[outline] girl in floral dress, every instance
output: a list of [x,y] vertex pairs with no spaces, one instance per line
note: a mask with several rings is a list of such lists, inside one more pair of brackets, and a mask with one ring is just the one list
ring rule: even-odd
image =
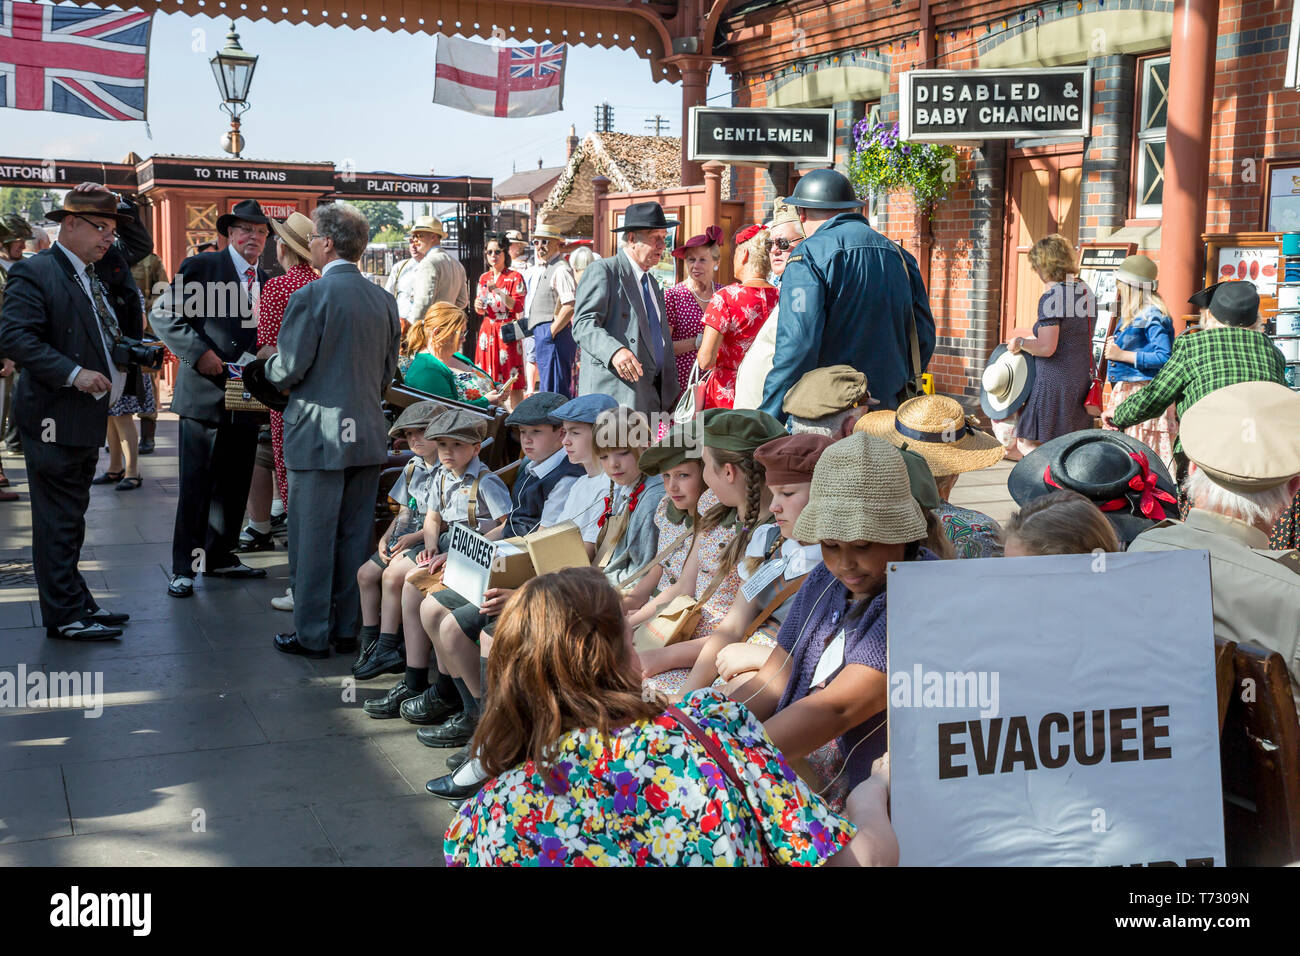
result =
[[[700,691],[679,708],[645,696],[616,593],[595,568],[574,568],[530,579],[509,601],[499,620],[488,665],[488,694],[473,744],[486,772],[494,776],[462,807],[445,834],[444,849],[448,865],[609,866],[766,865],[817,866],[834,857],[854,838],[855,826],[832,811],[794,773],[747,708],[712,691]],[[717,749],[706,749],[703,733]]]
[[[501,240],[492,239],[486,244],[485,257],[489,268],[479,277],[474,309],[482,318],[478,334],[474,361],[492,380],[508,383],[512,378],[522,386],[524,367],[521,340],[506,343],[501,335],[501,326],[519,320],[523,316],[526,288],[523,276],[511,268],[511,260]],[[523,396],[523,388],[512,388],[508,404],[512,408]]]
[[672,256],[684,261],[685,279],[665,292],[665,306],[673,341],[680,389],[685,389],[697,357],[697,339],[704,331],[703,318],[704,310],[720,287],[714,280],[721,256],[722,229],[710,225],[704,234],[695,236],[673,250]]
[[703,321],[705,329],[696,362],[703,371],[712,370],[705,392],[704,408],[733,408],[737,370],[749,347],[775,307],[779,298],[779,290],[765,279],[770,272],[769,237],[765,226],[755,224],[737,233],[733,268],[739,280],[716,293],[706,309]]
[[634,627],[651,619],[660,608],[682,593],[702,598],[712,589],[712,593],[702,606],[699,623],[689,639],[669,646],[640,652],[648,686],[668,696],[679,694],[705,642],[725,619],[740,592],[742,582],[738,569],[749,543],[762,524],[770,522],[770,492],[764,483],[764,471],[754,458],[754,451],[762,444],[787,434],[777,420],[759,411],[737,410],[718,413],[707,419],[703,429],[703,477],[710,490],[700,497],[697,531],[680,580],[628,619]]

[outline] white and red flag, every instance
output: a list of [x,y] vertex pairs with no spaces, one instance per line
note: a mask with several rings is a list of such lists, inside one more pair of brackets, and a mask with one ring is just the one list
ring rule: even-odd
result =
[[454,37],[438,36],[433,102],[475,114],[502,117],[519,117],[539,115],[561,110],[566,49],[564,44],[540,43],[535,45],[513,46],[479,43]]
[[59,112],[112,120],[142,120],[146,118],[147,67],[151,13],[138,11],[111,11],[87,7],[58,6],[14,0],[0,0],[0,107]]

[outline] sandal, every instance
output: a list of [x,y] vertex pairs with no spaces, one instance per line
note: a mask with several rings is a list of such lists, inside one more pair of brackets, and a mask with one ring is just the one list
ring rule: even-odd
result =
[[142,483],[142,477],[123,477],[115,486],[116,490],[134,490],[140,488]]
[[123,479],[125,474],[124,470],[117,472],[105,472],[93,478],[90,483],[93,485],[102,485],[115,483]]

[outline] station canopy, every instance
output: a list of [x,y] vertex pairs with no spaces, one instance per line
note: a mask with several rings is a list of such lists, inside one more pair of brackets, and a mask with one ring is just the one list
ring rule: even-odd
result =
[[663,60],[671,54],[672,44],[667,21],[677,17],[680,6],[695,8],[699,0],[517,0],[513,2],[475,2],[468,0],[250,0],[124,0],[123,7],[220,18],[256,20],[414,33],[457,35],[522,44],[548,42],[632,50],[650,62],[653,80],[679,81],[679,69]]

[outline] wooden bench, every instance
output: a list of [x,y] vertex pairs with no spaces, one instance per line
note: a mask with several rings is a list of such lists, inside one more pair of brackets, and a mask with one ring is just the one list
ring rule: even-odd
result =
[[1256,646],[1216,640],[1216,670],[1221,728],[1221,761],[1227,865],[1278,866],[1300,860],[1300,732],[1289,673],[1281,655]]

